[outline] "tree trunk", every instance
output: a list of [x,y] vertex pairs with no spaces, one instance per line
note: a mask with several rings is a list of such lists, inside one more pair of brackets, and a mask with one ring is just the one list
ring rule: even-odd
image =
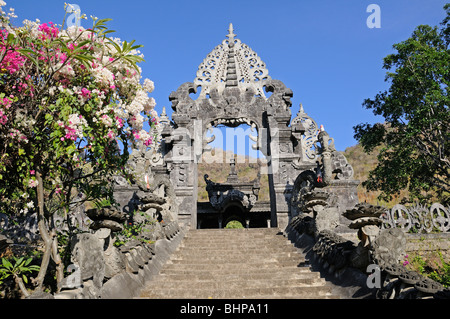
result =
[[37,187],[38,211],[38,226],[41,237],[44,243],[45,250],[43,255],[39,273],[34,282],[37,286],[36,290],[41,291],[43,290],[43,284],[49,263],[51,258],[53,259],[56,265],[56,277],[58,285],[64,277],[64,266],[61,260],[60,255],[58,251],[58,244],[57,237],[55,231],[49,231],[45,221],[44,208],[44,192],[42,176],[40,172],[36,170],[36,176],[38,184]]
[[38,226],[41,237],[44,243],[45,248],[41,263],[40,270],[38,275],[35,279],[35,283],[37,286],[37,290],[42,291],[43,289],[43,282],[46,274],[50,259],[52,250],[52,244],[53,240],[49,233],[45,222],[44,209],[44,195],[43,182],[41,174],[39,171],[36,171],[36,178],[38,183],[37,188],[38,212]]
[[14,278],[16,283],[19,287],[22,293],[25,297],[28,297],[30,295],[28,291],[23,282],[23,281],[19,276],[15,275],[14,274]]
[[51,255],[56,265],[56,278],[58,290],[59,293],[60,288],[60,284],[64,277],[64,265],[61,259],[60,255],[58,251],[58,240],[56,234],[53,238],[52,245],[52,253]]

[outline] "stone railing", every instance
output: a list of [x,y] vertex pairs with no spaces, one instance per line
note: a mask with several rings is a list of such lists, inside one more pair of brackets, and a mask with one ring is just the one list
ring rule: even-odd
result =
[[149,243],[134,239],[119,247],[115,247],[109,229],[104,227],[99,228],[93,233],[84,233],[76,235],[72,240],[72,268],[74,272],[63,280],[59,292],[53,297],[57,299],[127,299],[139,296],[140,291],[144,288],[147,282],[157,275],[172,253],[178,246],[184,236],[185,230],[180,228],[177,222],[173,221],[162,227],[163,236],[153,243]]
[[[331,229],[317,231],[314,218],[301,214],[293,218],[285,231],[286,235],[296,246],[304,251],[314,267],[322,273],[344,297],[384,298],[395,299],[411,298],[415,299],[434,298],[450,298],[450,289],[432,280],[406,268],[400,264],[406,253],[408,233],[414,226],[416,231],[428,232],[431,223],[433,230],[448,231],[448,209],[438,204],[432,205],[430,209],[416,207],[409,209],[399,205],[388,211],[383,207],[360,203],[342,215],[351,220],[349,228],[357,231],[359,242],[348,240]],[[368,284],[371,280],[368,276],[368,269],[370,265],[378,267],[376,274],[380,276],[376,286]]]
[[382,228],[392,228],[397,227],[407,232],[411,231],[417,233],[446,232],[450,231],[450,208],[442,205],[438,203],[434,203],[428,208],[424,206],[417,205],[412,207],[406,207],[400,204],[395,205],[392,209],[386,210],[386,213],[380,217],[383,221]]
[[338,295],[342,298],[371,298],[373,295],[373,291],[367,287],[366,282],[367,278],[367,274],[360,270],[354,262],[354,257],[357,252],[357,247],[355,243],[343,237],[331,230],[324,230],[318,231],[314,225],[314,219],[309,216],[299,215],[291,220],[284,232],[285,236],[299,249],[304,253],[312,270],[321,272],[321,277],[325,278],[332,288],[332,293]]
[[414,271],[407,270],[406,268],[398,264],[391,264],[380,267],[381,273],[380,286],[377,290],[375,295],[377,299],[428,299],[432,298],[437,299],[450,299],[450,288],[444,288],[441,284]]

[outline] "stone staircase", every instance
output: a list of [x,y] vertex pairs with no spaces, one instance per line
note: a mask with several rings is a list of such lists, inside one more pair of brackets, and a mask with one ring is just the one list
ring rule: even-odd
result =
[[204,299],[213,298],[228,299],[247,298],[251,299],[268,298],[338,298],[331,293],[331,287],[320,277],[319,273],[311,271],[303,255],[276,229],[254,228],[256,229],[216,229],[190,230],[170,259],[163,267],[161,271],[141,292],[141,298],[173,298]]

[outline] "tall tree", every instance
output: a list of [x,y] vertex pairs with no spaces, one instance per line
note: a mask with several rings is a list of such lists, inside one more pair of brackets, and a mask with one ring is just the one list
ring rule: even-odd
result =
[[378,158],[378,166],[370,172],[368,179],[362,184],[369,190],[380,190],[382,199],[389,200],[402,189],[408,189],[413,197],[424,200],[424,194],[436,194],[444,202],[449,201],[450,171],[450,146],[449,111],[450,53],[449,49],[450,37],[450,3],[444,6],[447,16],[439,26],[419,25],[410,38],[393,46],[396,52],[385,57],[383,68],[387,70],[385,81],[391,84],[389,89],[376,95],[374,99],[366,99],[363,104],[365,108],[373,110],[373,114],[384,116],[385,123],[372,125],[365,123],[354,127],[355,137],[369,154],[376,147],[382,145]]
[[[93,18],[92,28],[72,26],[65,29],[51,22],[45,23],[25,21],[23,27],[14,27],[1,8],[5,2],[0,1],[0,95],[0,211],[12,215],[33,209],[37,212],[39,232],[45,246],[39,274],[34,282],[38,289],[42,290],[49,263],[52,259],[57,270],[56,278],[59,283],[63,278],[64,267],[59,252],[59,244],[53,218],[54,214],[64,214],[69,225],[74,191],[82,191],[86,199],[112,199],[112,184],[107,178],[113,174],[126,174],[125,166],[128,158],[128,148],[134,144],[146,148],[151,146],[156,119],[155,101],[147,96],[153,89],[153,82],[146,78],[141,85],[141,69],[136,64],[144,60],[138,49],[142,46],[115,38],[107,37],[112,31],[105,26],[108,19]],[[144,130],[144,124],[149,124],[150,131]],[[124,148],[120,152],[119,141]]]

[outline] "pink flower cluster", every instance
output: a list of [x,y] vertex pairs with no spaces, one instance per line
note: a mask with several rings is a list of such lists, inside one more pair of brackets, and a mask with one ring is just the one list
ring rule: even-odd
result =
[[4,115],[6,114],[2,112],[4,111],[0,109],[0,124],[5,125],[7,123],[8,119],[6,115]]
[[64,141],[65,139],[69,139],[73,141],[76,141],[77,137],[77,130],[74,128],[68,127],[70,126],[65,126],[65,130],[66,134],[64,137],[61,137],[61,141]]
[[20,67],[24,65],[26,58],[19,53],[7,46],[5,42],[8,35],[8,31],[4,30],[0,30],[0,40],[1,38],[0,47],[0,55],[6,54],[0,64],[0,68],[2,73],[6,71],[12,74],[20,70]]
[[39,26],[38,30],[42,32],[41,35],[40,34],[42,40],[45,40],[49,38],[54,38],[58,37],[59,31],[59,30],[56,25],[52,22],[47,23],[44,23]]
[[91,92],[86,88],[82,88],[81,91],[81,95],[85,98],[89,99],[91,96]]
[[8,119],[4,110],[1,109],[4,108],[6,110],[7,110],[11,107],[12,101],[11,99],[7,97],[2,97],[4,98],[0,98],[0,108],[1,106],[0,111],[0,124],[4,125],[7,123]]

